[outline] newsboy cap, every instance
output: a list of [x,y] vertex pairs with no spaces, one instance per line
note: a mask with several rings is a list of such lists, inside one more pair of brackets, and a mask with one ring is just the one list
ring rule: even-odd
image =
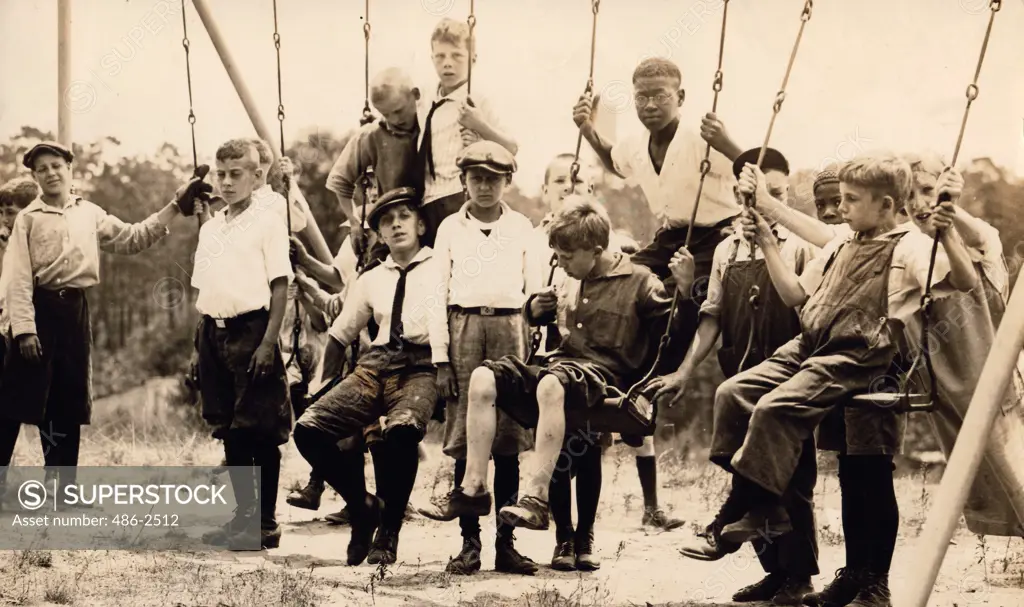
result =
[[39,154],[48,153],[62,157],[69,163],[73,161],[74,157],[72,151],[62,144],[54,141],[45,141],[37,144],[30,149],[23,157],[23,165],[27,168],[34,169],[34,163]]
[[501,174],[510,174],[515,172],[517,167],[515,159],[512,153],[498,143],[491,141],[478,141],[466,147],[457,159],[457,165],[463,172],[472,167],[477,167]]
[[406,187],[401,187],[389,191],[380,196],[368,214],[367,221],[371,229],[378,230],[380,218],[386,210],[398,204],[405,204],[417,210],[420,208],[420,196],[414,188]]

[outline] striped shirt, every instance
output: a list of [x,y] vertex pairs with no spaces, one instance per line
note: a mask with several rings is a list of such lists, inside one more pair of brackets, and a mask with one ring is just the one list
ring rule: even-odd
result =
[[[460,108],[467,98],[466,84],[447,95],[442,95],[438,86],[433,97],[422,100],[418,109],[420,129],[418,136],[418,149],[422,150],[423,134],[427,129],[426,119],[433,104],[444,99],[434,112],[430,122],[431,140],[431,148],[435,177],[431,176],[428,170],[425,177],[423,203],[425,204],[446,196],[460,193],[464,190],[460,180],[460,170],[456,164],[456,160],[463,147],[459,122]],[[472,96],[473,103],[482,113],[487,123],[496,130],[502,130],[498,119],[491,105],[486,98],[475,92]]]

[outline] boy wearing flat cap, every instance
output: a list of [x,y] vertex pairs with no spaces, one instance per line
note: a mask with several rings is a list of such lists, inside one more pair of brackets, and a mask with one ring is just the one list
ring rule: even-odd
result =
[[[529,330],[522,308],[528,297],[538,290],[541,270],[533,267],[539,258],[533,253],[534,227],[527,217],[511,209],[502,198],[517,166],[512,153],[494,141],[478,141],[466,147],[457,159],[468,200],[460,210],[442,221],[436,237],[435,256],[444,272],[442,299],[447,308],[446,337],[450,337],[451,366],[438,374],[442,397],[450,401],[445,414],[444,453],[455,459],[455,486],[461,484],[466,468],[466,414],[471,373],[486,361],[510,356],[525,360],[528,352]],[[533,448],[532,432],[504,413],[499,411],[491,454],[495,463],[494,497],[501,504],[515,504],[519,487],[519,454]],[[478,516],[468,515],[459,518],[463,537],[462,552],[448,563],[449,573],[472,574],[480,569],[481,531]],[[532,575],[539,567],[514,549],[511,525],[498,521],[495,545],[495,571]],[[430,518],[445,520],[444,514],[433,507],[421,511]]]
[[[719,362],[726,378],[759,364],[800,332],[799,318],[785,294],[770,262],[781,261],[785,268],[798,275],[814,256],[815,248],[778,224],[770,226],[761,218],[761,230],[744,229],[726,238],[715,250],[707,297],[700,310],[700,323],[692,345],[679,369],[674,373],[654,380],[651,385],[659,390],[655,397],[663,405],[670,406],[679,401],[694,370],[713,350],[720,336],[722,345],[718,352]],[[752,543],[767,577],[738,591],[732,598],[737,602],[770,601],[778,605],[798,604],[804,595],[812,591],[811,577],[818,573],[813,498],[817,470],[813,440],[808,440],[801,455],[799,466],[783,499],[794,529],[772,541],[756,540]],[[767,148],[762,166],[769,191],[778,200],[787,200],[789,167],[785,157],[775,149]],[[738,177],[746,163],[756,163],[760,148],[742,153],[734,162],[733,173]],[[712,561],[725,553],[687,548],[686,556]],[[715,433],[734,431],[736,423],[715,416]],[[744,221],[760,219],[750,210],[744,210]],[[755,241],[754,258],[747,241],[752,235]]]
[[[438,368],[447,367],[447,340],[442,302],[437,293],[443,274],[431,248],[419,245],[425,227],[419,215],[420,201],[412,188],[398,188],[382,195],[367,220],[388,247],[390,253],[384,261],[358,277],[344,301],[342,311],[329,330],[330,339],[325,352],[325,365],[331,367],[372,319],[380,328],[353,371],[320,399],[310,405],[297,422],[293,436],[298,450],[316,472],[344,498],[349,511],[352,529],[346,560],[352,567],[367,560],[372,564],[397,562],[398,536],[418,467],[418,448],[438,399]],[[358,434],[383,416],[383,433],[391,481],[374,495],[367,493],[363,480],[363,453],[359,450],[340,450],[339,441]]]
[[71,478],[59,478],[62,485],[72,484],[78,460],[81,426],[90,423],[92,401],[91,378],[91,328],[86,291],[99,283],[99,250],[129,255],[149,249],[168,233],[167,225],[180,214],[192,215],[197,199],[204,199],[213,188],[197,177],[177,190],[172,201],[140,223],[128,224],[106,213],[101,207],[71,193],[73,152],[61,143],[43,142],[30,149],[22,160],[43,192],[16,215],[4,261],[5,313],[3,332],[7,347],[0,392],[0,468],[9,465],[22,422],[40,426],[47,467],[64,467]]

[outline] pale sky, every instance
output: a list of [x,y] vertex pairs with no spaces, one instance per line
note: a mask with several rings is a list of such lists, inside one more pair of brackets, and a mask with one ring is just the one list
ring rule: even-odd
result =
[[[987,0],[827,0],[817,2],[806,30],[771,144],[784,152],[796,168],[817,168],[831,159],[844,160],[861,150],[932,151],[951,154],[988,16]],[[74,0],[72,87],[65,96],[73,108],[73,136],[82,142],[113,134],[123,142],[123,154],[152,152],[166,140],[190,154],[180,0]],[[479,60],[473,71],[473,90],[489,96],[520,145],[518,185],[529,193],[536,191],[549,158],[576,145],[571,109],[587,77],[591,12],[588,0],[481,0],[476,3]],[[632,69],[645,56],[669,57],[681,66],[687,96],[682,120],[695,128],[711,104],[711,82],[715,67],[723,0],[602,0],[598,25],[596,82],[617,114],[617,137],[639,132],[629,85]],[[318,128],[339,133],[357,124],[363,100],[362,0],[279,0],[287,137],[293,139]],[[798,26],[803,0],[745,0],[730,2],[720,113],[739,145],[752,148],[762,141]],[[55,0],[0,0],[0,138],[11,136],[23,124],[57,131],[57,49]],[[1024,177],[1024,1],[1007,0],[998,14],[960,158],[987,156]],[[389,66],[406,67],[425,89],[437,85],[429,57],[430,30],[443,14],[463,21],[468,14],[469,0],[371,0],[371,74]],[[220,142],[254,132],[192,4],[186,1],[200,155],[209,159]],[[273,133],[278,131],[271,0],[211,0],[216,19]]]

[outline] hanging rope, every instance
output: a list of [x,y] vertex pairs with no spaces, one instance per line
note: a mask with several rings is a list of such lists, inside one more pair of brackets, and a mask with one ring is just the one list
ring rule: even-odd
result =
[[[1001,8],[1001,0],[991,0],[989,5],[990,11],[989,19],[982,44],[972,82],[966,88],[966,103],[963,116],[953,154],[949,166],[954,167],[957,161],[965,132],[972,103],[979,96],[979,88],[977,84],[985,57],[996,14]],[[922,347],[929,378],[932,395],[936,394],[936,381],[930,354],[930,318],[933,299],[931,292],[931,286],[941,235],[937,229],[933,241],[924,293],[921,298],[922,320]],[[949,194],[943,193],[939,198],[938,203],[950,201]]]
[[[597,23],[600,4],[600,0],[592,0],[592,25],[590,55],[589,71],[584,93],[585,96],[593,93],[596,50]],[[577,137],[574,159],[570,167],[570,193],[575,195],[578,175],[581,169],[580,158],[583,137],[581,129]]]
[[472,71],[474,60],[476,54],[475,49],[475,39],[474,32],[476,23],[475,10],[475,4],[474,0],[470,0],[470,7],[469,14],[467,18],[467,23],[469,32],[468,41],[469,50],[467,80],[467,102],[472,108],[473,104],[471,99]]
[[[718,62],[712,86],[713,92],[712,112],[716,114],[719,96],[723,86],[724,75],[722,70],[726,35],[727,13],[730,0],[725,0],[723,6],[723,12],[719,46]],[[700,177],[696,195],[686,235],[685,245],[688,249],[691,243],[693,228],[695,222],[704,184],[711,167],[710,159],[711,145],[709,141],[706,145],[704,156],[700,164]]]
[[[776,95],[772,108],[772,113],[764,140],[760,149],[757,160],[757,166],[760,167],[763,162],[777,116],[780,112],[786,96],[786,89],[795,61],[804,30],[812,14],[813,0],[806,0],[800,16],[800,25],[789,59],[780,89]],[[752,349],[754,340],[753,335],[755,327],[754,320],[754,312],[760,304],[760,293],[753,286],[750,291],[748,301],[752,307],[751,314],[751,331],[747,346],[739,364],[738,371],[742,371]],[[749,242],[749,260],[754,260],[756,256],[756,245],[752,238]],[[751,210],[755,205],[755,198],[753,193],[745,198],[745,206]]]
[[[283,94],[281,60],[280,50],[281,42],[278,26],[277,0],[273,0],[273,8],[274,30],[273,38],[276,55],[278,102],[277,116],[279,121],[280,153],[282,158],[286,156],[284,128],[285,112],[283,102]],[[292,363],[297,361],[300,347],[300,337],[302,328],[301,305],[297,297],[294,302],[295,311],[292,332],[292,346],[290,355],[285,365],[286,370]],[[283,183],[286,193],[286,216],[287,232],[290,238],[292,231],[290,189],[292,176],[288,174],[282,174]],[[300,360],[298,365],[303,382],[308,386],[309,378]],[[293,273],[297,265],[292,258],[291,262]]]

